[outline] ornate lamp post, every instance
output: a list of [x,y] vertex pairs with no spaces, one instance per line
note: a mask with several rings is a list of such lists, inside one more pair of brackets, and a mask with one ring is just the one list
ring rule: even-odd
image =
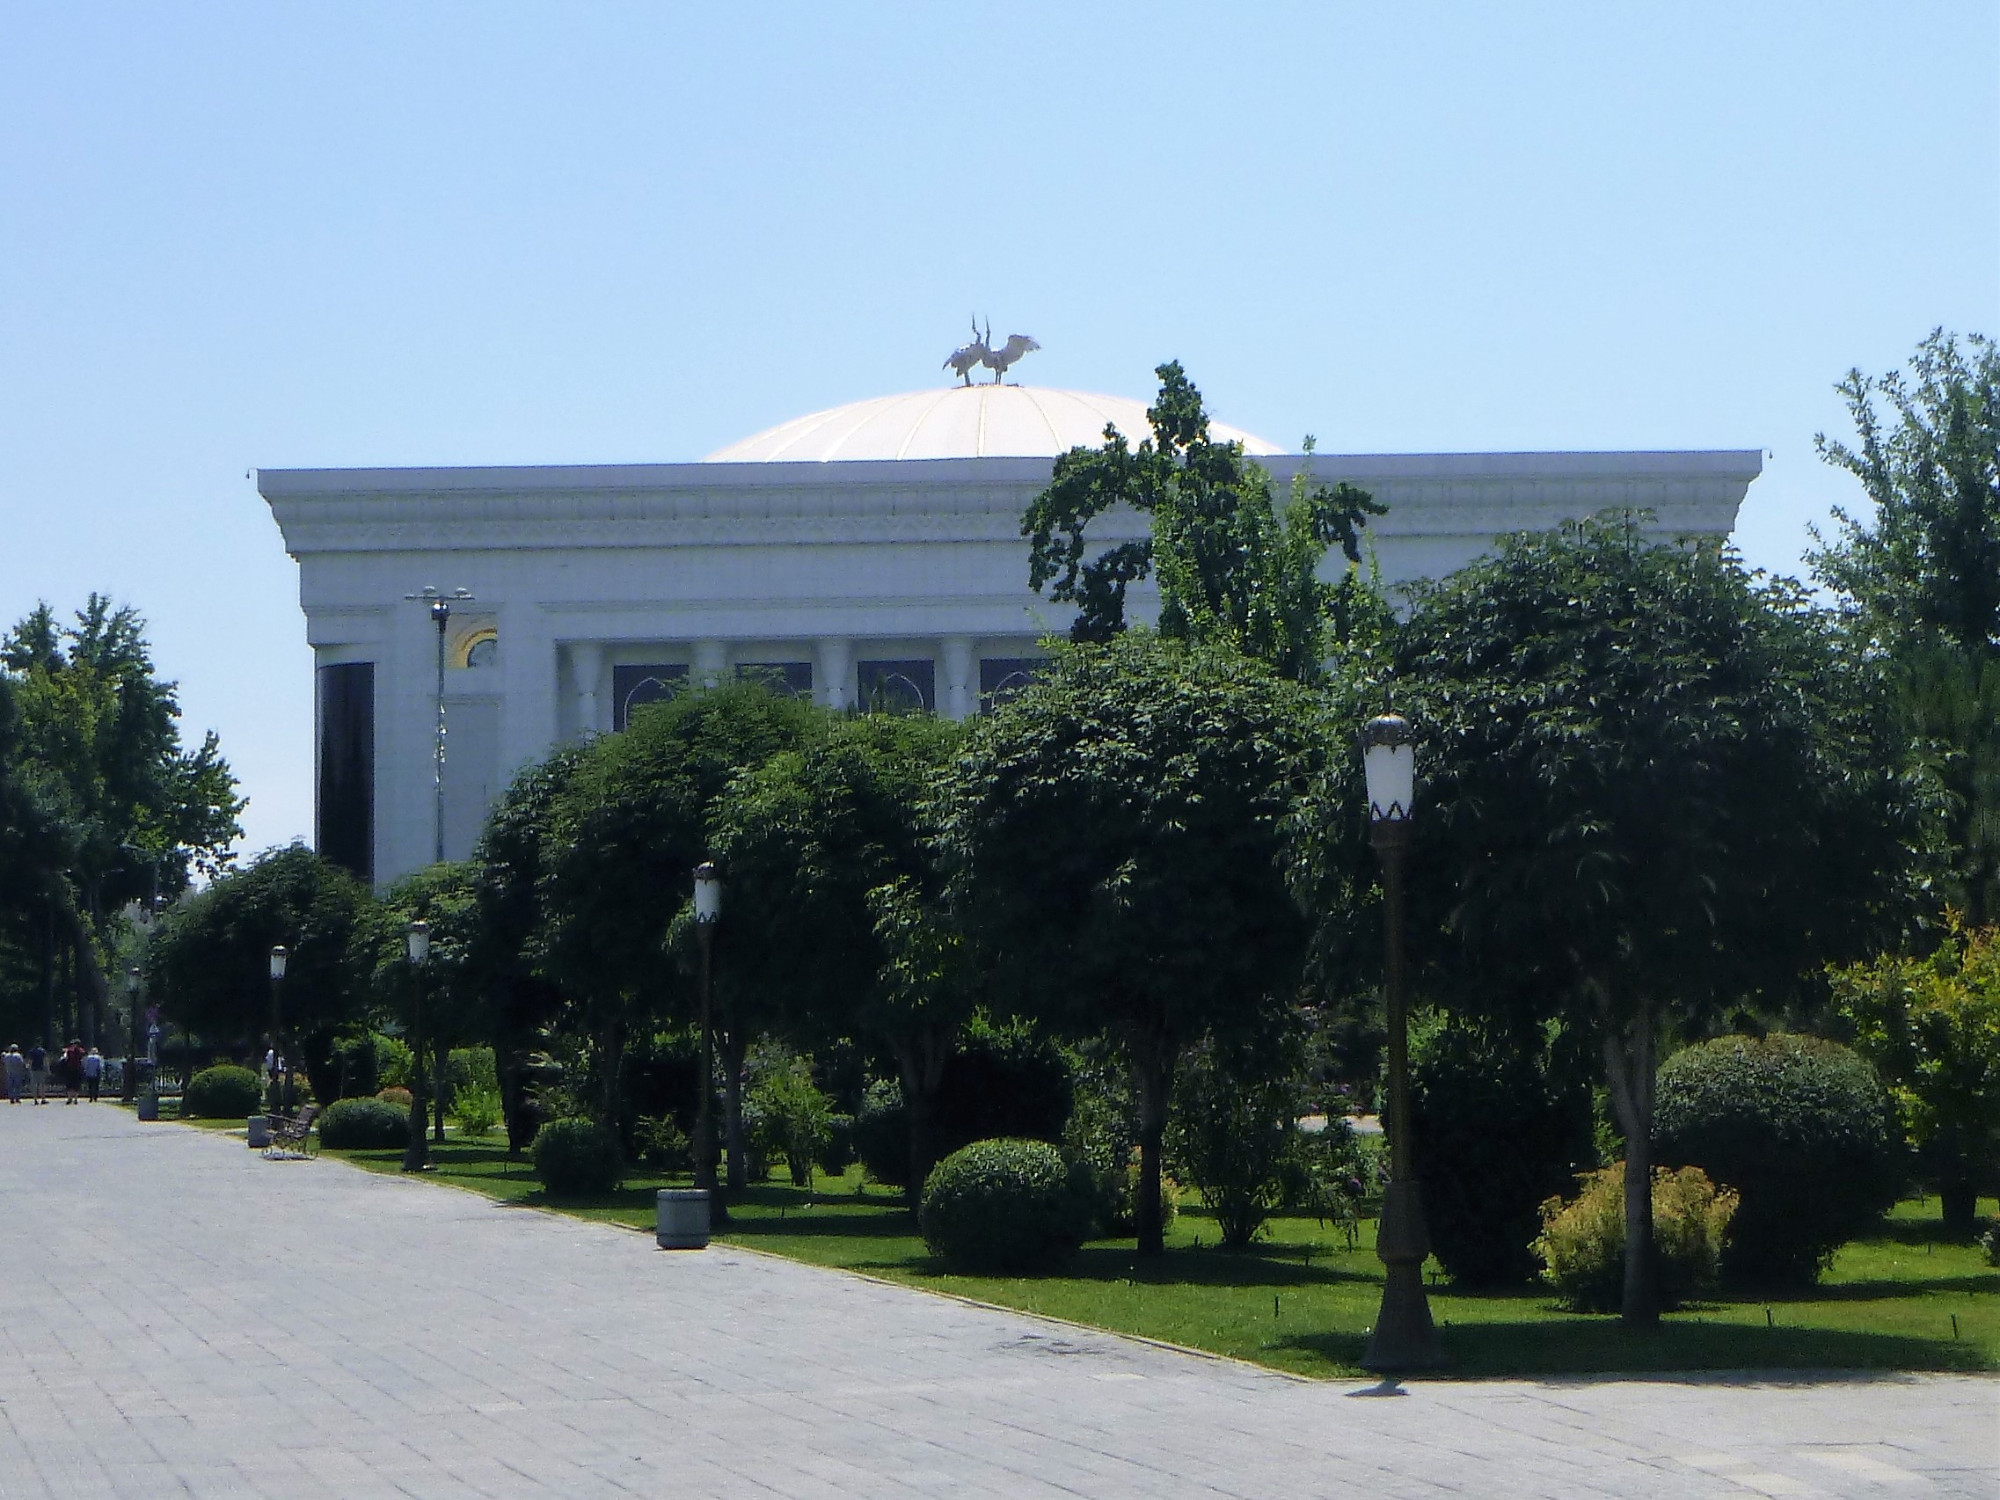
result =
[[403,1172],[419,1172],[431,1169],[425,1131],[423,1056],[420,1026],[423,977],[421,971],[428,961],[430,950],[429,924],[420,919],[409,923],[406,929],[406,954],[412,969],[412,1016],[411,1029],[412,1080],[408,1140],[402,1166]]
[[288,951],[283,945],[274,945],[269,952],[268,968],[271,994],[271,1056],[275,1078],[282,1074],[279,1098],[279,1112],[289,1114],[291,1109],[289,1070],[289,1060],[284,1050],[282,1034],[281,995],[288,962]]
[[708,1193],[712,1223],[727,1223],[727,1208],[717,1189],[715,1135],[712,1104],[714,1049],[712,1006],[712,957],[713,935],[720,916],[723,883],[718,868],[706,860],[693,871],[695,928],[700,957],[699,997],[702,1044],[694,1146],[694,1187]]
[[427,602],[436,630],[436,682],[435,689],[436,717],[433,813],[434,831],[434,862],[442,863],[445,857],[444,836],[444,776],[446,745],[445,672],[447,631],[453,603],[471,602],[474,597],[468,589],[460,587],[448,595],[442,594],[435,586],[427,585],[419,592],[405,597],[409,600]]
[[1414,1164],[1409,1118],[1407,1062],[1408,1010],[1404,956],[1404,875],[1413,833],[1414,747],[1411,726],[1401,715],[1387,713],[1369,720],[1362,731],[1362,746],[1369,803],[1371,841],[1383,865],[1385,982],[1388,1017],[1388,1126],[1392,1172],[1378,1227],[1378,1255],[1385,1267],[1385,1288],[1374,1329],[1362,1361],[1363,1368],[1382,1374],[1438,1368],[1443,1362],[1422,1279],[1422,1266],[1430,1248]]
[[142,976],[140,968],[135,965],[129,967],[126,974],[126,987],[128,1003],[128,1046],[121,1088],[121,1099],[127,1103],[133,1103],[137,1096],[136,1076],[139,1037],[140,997],[142,990]]

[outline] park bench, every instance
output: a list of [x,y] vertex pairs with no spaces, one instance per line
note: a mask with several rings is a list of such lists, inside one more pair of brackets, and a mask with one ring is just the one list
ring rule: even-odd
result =
[[269,1116],[269,1140],[263,1152],[267,1158],[305,1156],[310,1153],[311,1131],[320,1108],[319,1104],[311,1104],[304,1107],[296,1117]]

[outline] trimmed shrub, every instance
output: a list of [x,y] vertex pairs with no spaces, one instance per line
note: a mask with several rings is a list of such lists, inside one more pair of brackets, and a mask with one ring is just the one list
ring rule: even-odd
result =
[[232,1065],[219,1065],[197,1072],[188,1082],[183,1094],[180,1113],[182,1118],[242,1119],[263,1110],[260,1074],[248,1068]]
[[856,1159],[855,1142],[855,1119],[852,1115],[836,1112],[828,1116],[828,1128],[826,1138],[817,1158],[817,1164],[820,1170],[830,1176],[837,1177],[843,1175]]
[[577,1197],[615,1192],[622,1182],[623,1160],[616,1134],[588,1119],[573,1117],[549,1121],[537,1132],[531,1150],[534,1175],[552,1197]]
[[1215,1216],[1224,1248],[1241,1249],[1251,1244],[1282,1200],[1286,1165],[1298,1150],[1296,1119],[1301,1110],[1300,1090],[1294,1078],[1244,1078],[1205,1044],[1192,1049],[1176,1080],[1166,1144],[1173,1169],[1192,1183]]
[[755,1155],[766,1162],[780,1156],[786,1161],[792,1184],[810,1188],[818,1156],[826,1144],[831,1130],[832,1104],[813,1081],[811,1059],[774,1048],[763,1049],[753,1064],[752,1081],[745,1100],[746,1122],[755,1117]]
[[[1531,1247],[1543,1265],[1542,1278],[1569,1311],[1606,1313],[1621,1309],[1624,1268],[1624,1164],[1619,1163],[1582,1176],[1582,1191],[1570,1202],[1554,1196],[1541,1206],[1542,1231]],[[1662,1306],[1670,1309],[1713,1288],[1738,1195],[1715,1186],[1697,1167],[1654,1170],[1653,1215]]]
[[411,1107],[413,1100],[412,1092],[407,1088],[400,1086],[391,1086],[381,1090],[375,1095],[376,1099],[406,1111]]
[[1539,1228],[1541,1203],[1570,1189],[1579,1170],[1597,1165],[1590,1083],[1580,1067],[1566,1066],[1564,1033],[1554,1030],[1517,1038],[1459,1021],[1433,1019],[1412,1029],[1410,1082],[1411,1130],[1433,1253],[1456,1284],[1479,1289],[1531,1281],[1537,1266],[1529,1247]]
[[688,1136],[671,1116],[652,1117],[642,1116],[636,1122],[634,1132],[635,1147],[643,1164],[658,1171],[684,1172],[692,1170],[692,1144]]
[[407,1107],[401,1108],[378,1098],[341,1099],[329,1106],[316,1122],[322,1146],[336,1149],[386,1149],[405,1146],[411,1138]]
[[909,1185],[910,1169],[909,1119],[900,1084],[894,1080],[879,1080],[868,1085],[855,1120],[853,1135],[855,1151],[871,1181],[902,1189]]
[[1837,1247],[1872,1224],[1895,1200],[1904,1172],[1901,1138],[1890,1094],[1868,1064],[1844,1046],[1815,1037],[1775,1034],[1761,1038],[1731,1035],[1688,1048],[1668,1059],[1658,1070],[1655,1100],[1655,1156],[1660,1165],[1696,1165],[1742,1198],[1721,1272],[1732,1283],[1803,1285],[1815,1281]]
[[1001,1138],[967,1145],[942,1160],[925,1181],[918,1218],[926,1246],[954,1272],[995,1274],[1029,1274],[1056,1270],[1072,1256],[1088,1231],[1089,1209],[1059,1151],[1045,1142]]

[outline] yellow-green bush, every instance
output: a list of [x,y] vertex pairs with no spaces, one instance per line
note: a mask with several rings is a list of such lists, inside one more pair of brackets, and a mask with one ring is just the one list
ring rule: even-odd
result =
[[[1543,1229],[1531,1247],[1543,1265],[1542,1278],[1563,1306],[1578,1312],[1613,1312],[1620,1307],[1624,1270],[1624,1163],[1581,1176],[1582,1191],[1571,1201],[1552,1196],[1541,1207]],[[1653,1220],[1663,1306],[1671,1308],[1712,1288],[1739,1196],[1730,1189],[1718,1189],[1699,1168],[1688,1167],[1675,1171],[1656,1167],[1653,1184]]]

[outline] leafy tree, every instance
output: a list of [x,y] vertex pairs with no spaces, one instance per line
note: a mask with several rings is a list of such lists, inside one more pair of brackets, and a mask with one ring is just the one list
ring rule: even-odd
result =
[[61,830],[62,863],[45,865],[36,883],[45,915],[44,942],[62,941],[74,955],[87,1033],[106,1012],[108,995],[98,949],[108,941],[111,916],[127,901],[184,891],[194,870],[217,871],[240,830],[236,819],[244,805],[212,732],[191,752],[180,744],[175,684],[157,679],[139,614],[94,593],[70,625],[62,625],[44,603],[0,640],[0,669],[10,681],[13,715],[9,776],[35,806],[45,827]]
[[234,1047],[267,1033],[271,1002],[267,961],[273,945],[288,948],[288,964],[282,990],[282,1022],[318,1098],[336,1097],[338,1080],[333,1051],[336,1033],[364,1016],[366,987],[352,960],[352,943],[371,906],[370,893],[351,874],[299,843],[264,852],[248,866],[225,873],[169,911],[148,956],[148,987],[187,1028]]
[[1077,1033],[1112,1031],[1124,1047],[1138,1095],[1142,1176],[1137,1196],[1139,1251],[1154,1255],[1163,1247],[1159,1207],[1160,1155],[1174,1073],[1186,1046],[1207,1035],[1234,1047],[1281,1027],[1297,983],[1308,924],[1288,894],[1281,860],[1284,817],[1321,753],[1308,699],[1299,689],[1232,650],[1132,631],[1104,644],[1062,647],[1043,678],[972,729],[946,795],[945,845],[958,918],[991,960],[998,993],[1013,1005]]
[[477,920],[469,941],[466,964],[491,1005],[489,1018],[510,1153],[519,1154],[530,1143],[537,1120],[529,1087],[541,1034],[560,1012],[562,993],[537,965],[543,916],[540,892],[553,813],[586,751],[577,745],[558,749],[545,761],[522,770],[496,805],[473,854],[473,890]]
[[[825,711],[753,683],[732,683],[685,693],[636,715],[627,731],[598,739],[581,752],[552,803],[540,850],[538,968],[563,991],[565,1026],[586,1043],[598,1119],[609,1125],[618,1118],[622,1058],[630,1038],[664,1018],[675,1007],[692,1010],[692,984],[683,969],[667,961],[672,924],[690,916],[692,868],[712,853],[713,813],[731,778],[820,731]],[[741,1075],[751,1030],[725,1014],[719,1040],[725,1067],[727,1129],[733,1187],[742,1162]]]
[[733,1013],[800,1028],[816,1025],[833,1034],[871,1033],[885,1040],[898,1065],[908,1112],[912,1203],[937,1157],[935,1129],[939,1098],[959,1028],[971,1015],[978,982],[960,936],[940,919],[929,806],[934,782],[962,737],[958,725],[922,716],[870,715],[832,722],[823,733],[736,777],[716,806],[715,843],[730,882],[726,918],[718,938],[717,984]]
[[1879,695],[1840,654],[1834,631],[1791,584],[1755,578],[1716,549],[1646,545],[1630,518],[1602,518],[1555,533],[1510,537],[1495,555],[1419,592],[1394,656],[1417,723],[1423,804],[1412,865],[1416,896],[1442,931],[1433,983],[1493,1013],[1558,1014],[1595,1035],[1626,1149],[1624,1317],[1645,1325],[1657,1319],[1650,1151],[1656,1050],[1666,1027],[1692,1028],[1720,1006],[1748,997],[1784,998],[1824,962],[1852,957],[1897,930],[1913,833],[1908,790],[1893,770]]
[[[2000,352],[1989,339],[1970,335],[1963,344],[1939,329],[1919,346],[1910,369],[1871,380],[1855,370],[1840,385],[1856,427],[1858,448],[1819,437],[1821,455],[1860,479],[1874,514],[1864,521],[1836,509],[1839,536],[1810,555],[1818,580],[1842,595],[1861,645],[1884,658],[1898,691],[1905,724],[1946,793],[1952,858],[1947,896],[1977,927],[2000,917]],[[1877,412],[1878,396],[1891,411]]]
[[[471,1045],[489,1038],[493,1030],[487,990],[475,965],[481,918],[476,887],[478,869],[470,863],[446,862],[423,867],[403,877],[363,911],[354,935],[356,969],[368,979],[379,1006],[397,1015],[426,1055],[416,1062],[431,1077],[427,1095],[433,1108],[434,1139],[442,1142],[448,1057],[451,1047]],[[429,927],[429,953],[423,966],[412,966],[407,957],[408,925],[422,919]],[[420,1132],[423,1097],[413,1090],[412,1129]]]
[[1835,998],[1855,1030],[1855,1045],[1892,1084],[1908,1133],[1940,1183],[1944,1223],[1953,1232],[1969,1236],[1974,1227],[1977,1194],[2000,1149],[2000,929],[1968,930],[1954,921],[1946,942],[1922,959],[1890,954],[1834,973]]
[[[1316,679],[1330,640],[1378,630],[1387,619],[1378,596],[1359,572],[1361,527],[1384,508],[1354,486],[1308,487],[1302,472],[1280,517],[1268,473],[1245,459],[1241,444],[1213,441],[1200,395],[1177,362],[1157,367],[1161,394],[1147,413],[1154,434],[1132,449],[1126,436],[1107,425],[1103,449],[1075,449],[1058,457],[1051,486],[1032,501],[1021,530],[1030,540],[1030,585],[1080,609],[1070,634],[1073,642],[1105,642],[1124,629],[1127,586],[1157,571],[1161,593],[1160,635],[1170,639],[1230,643],[1296,681]],[[1085,560],[1089,523],[1115,506],[1151,517],[1151,537],[1116,544]],[[1337,541],[1350,564],[1337,583],[1322,582],[1317,569],[1327,549]]]

